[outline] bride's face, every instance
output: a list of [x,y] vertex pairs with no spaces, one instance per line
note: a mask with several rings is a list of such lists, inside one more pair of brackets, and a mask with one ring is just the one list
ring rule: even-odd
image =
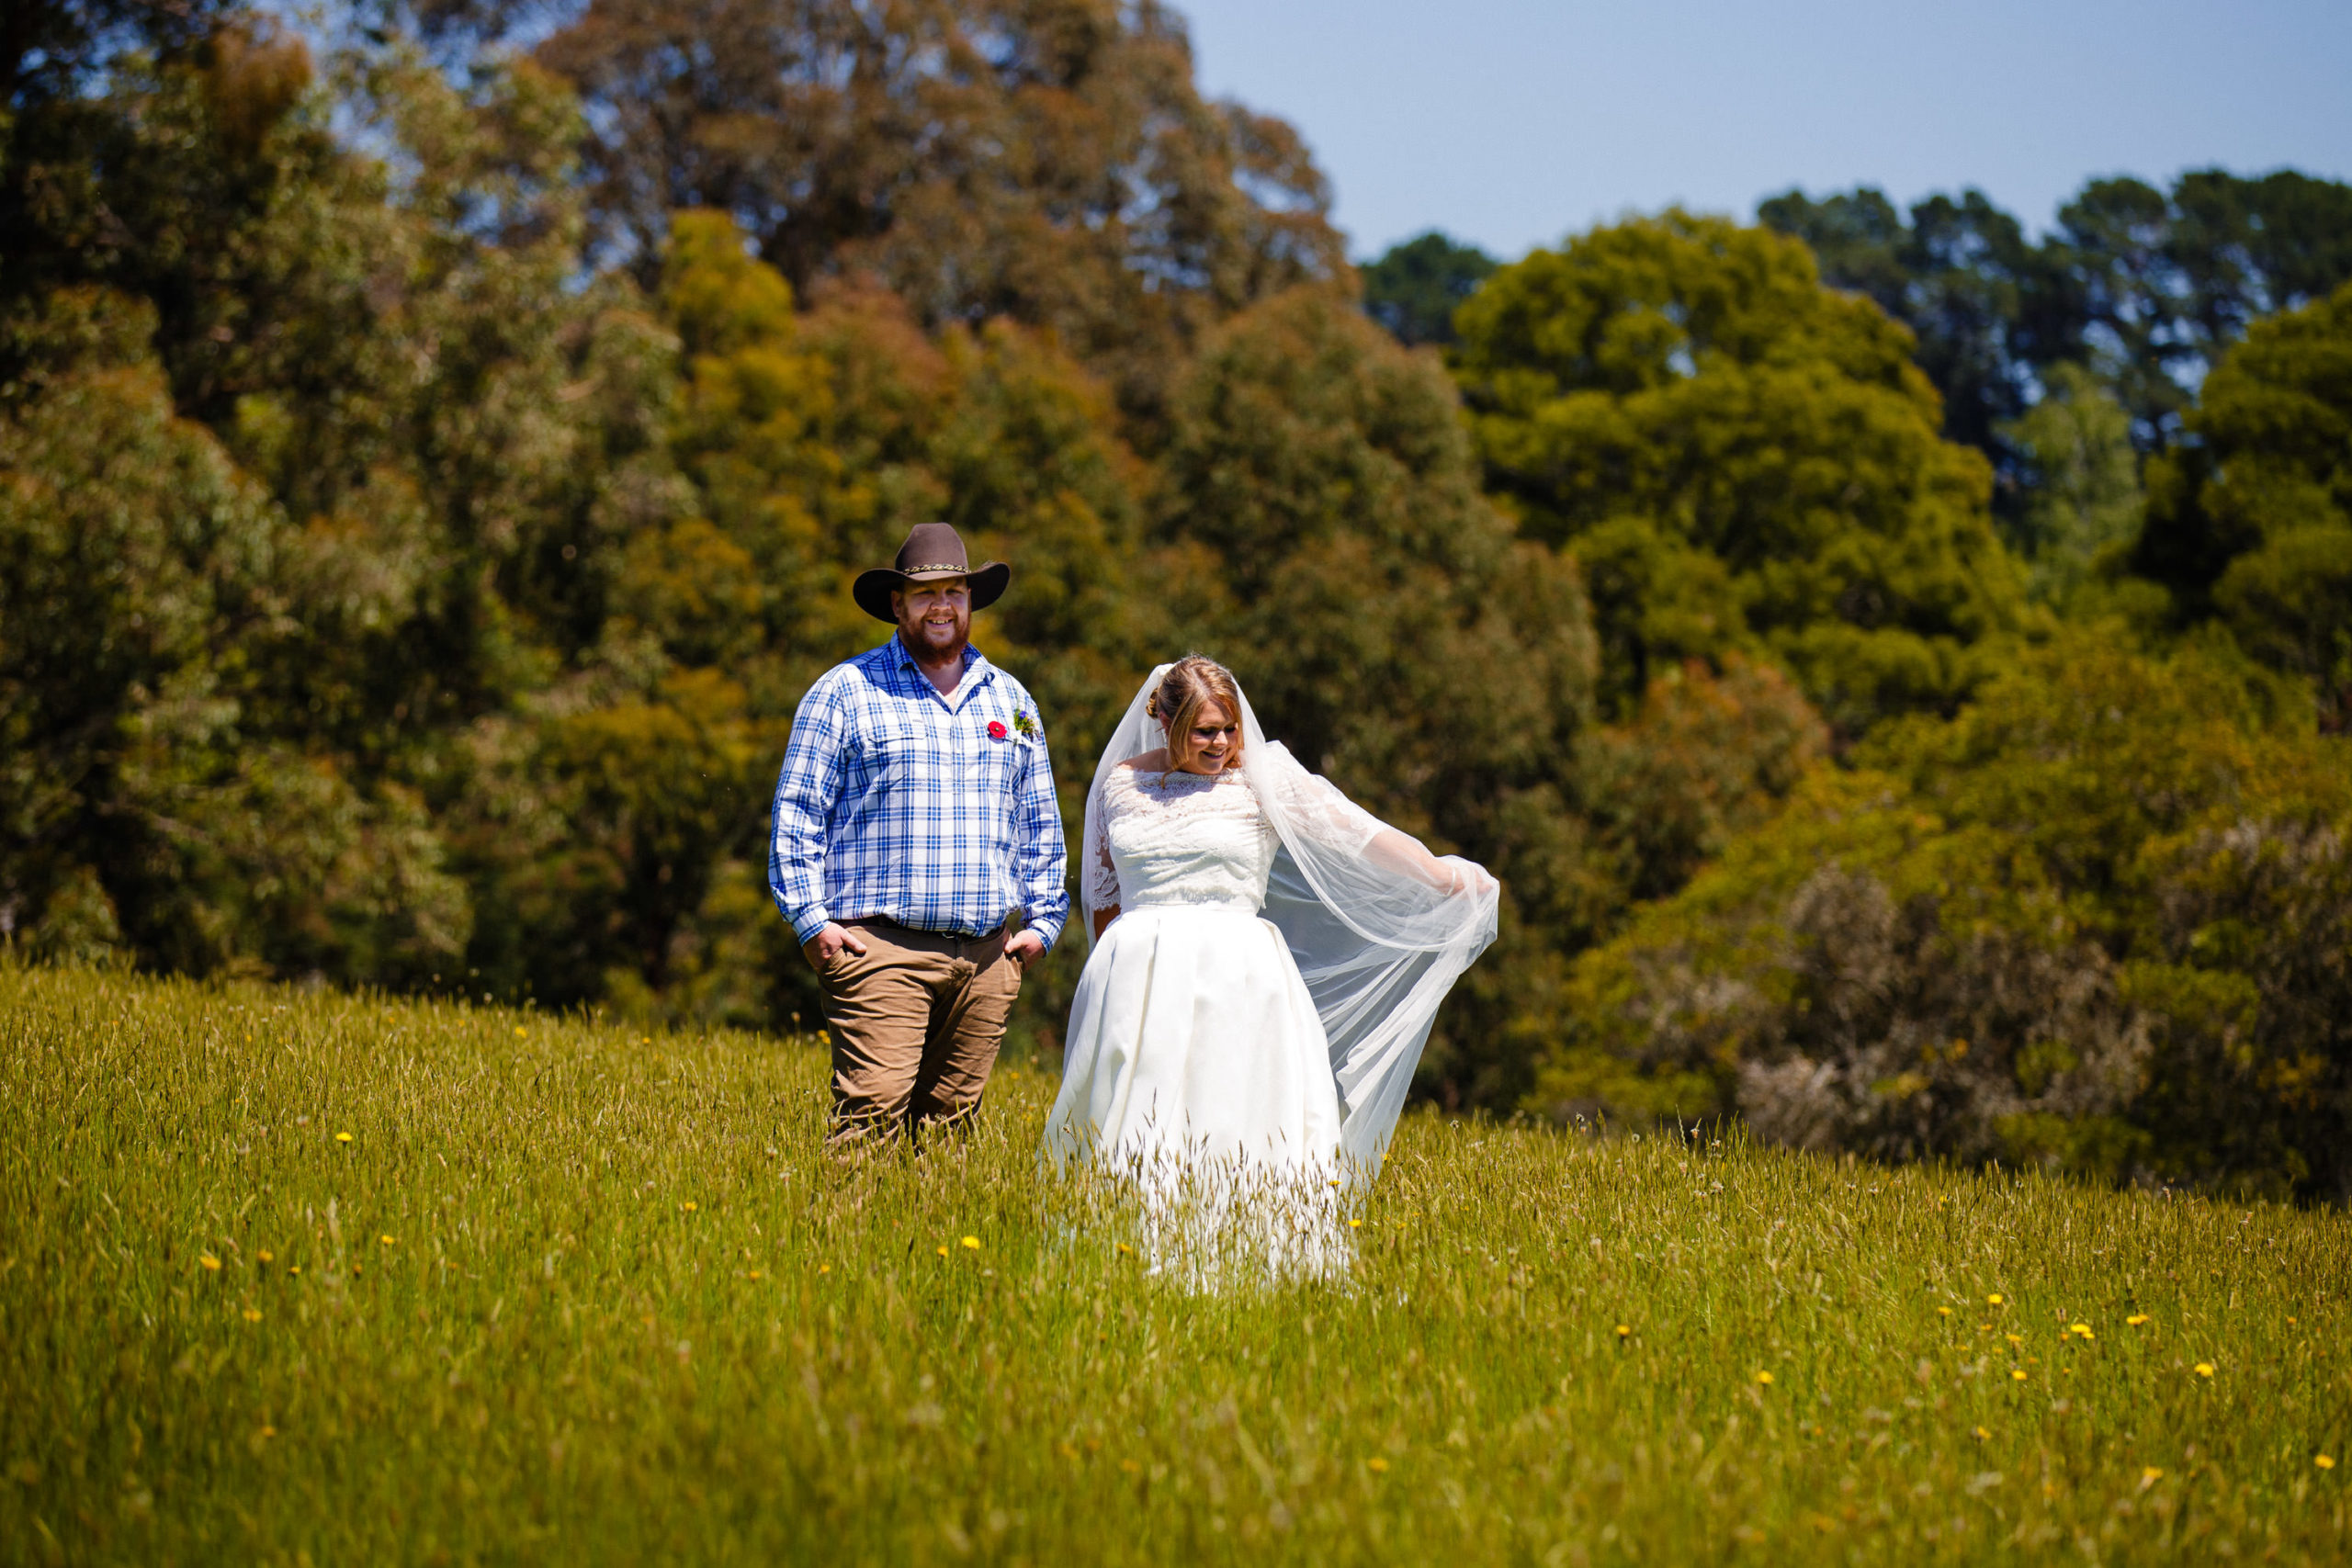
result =
[[1198,707],[1178,749],[1183,753],[1179,768],[1206,776],[1221,773],[1230,763],[1238,739],[1238,719],[1213,696]]

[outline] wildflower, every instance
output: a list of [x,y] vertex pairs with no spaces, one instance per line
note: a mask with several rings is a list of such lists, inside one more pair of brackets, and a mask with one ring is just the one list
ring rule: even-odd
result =
[[1773,1375],[1768,1371],[1759,1371],[1755,1377],[1758,1386],[1770,1386],[1774,1381]]
[[961,1245],[964,1248],[973,1250],[979,1250],[981,1243],[976,1235],[967,1235],[961,1238]]
[[2335,1460],[2330,1455],[2323,1453],[2315,1456],[2315,1465],[2319,1468],[2324,1470],[2333,1470],[2335,1466]]
[[2136,1314],[2129,1315],[2126,1319],[2127,1325],[2132,1326],[2140,1326],[2151,1321],[2150,1315],[2145,1314]]
[[1615,1328],[1616,1335],[1622,1340],[1629,1337],[1631,1330],[1629,1325],[1623,1324],[1618,1324]]
[[1362,1228],[1363,1223],[1362,1219],[1351,1219],[1349,1222],[1350,1228]]
[[263,1264],[267,1264],[273,1261],[273,1253],[266,1249],[256,1252],[257,1261]]
[[396,1238],[388,1234],[379,1235],[379,1242],[382,1246],[389,1247],[395,1245]]
[[527,1033],[526,1029],[521,1026],[517,1026],[514,1030],[515,1036],[520,1037],[526,1037]]
[[2194,1367],[2195,1373],[2201,1378],[2210,1379],[2213,1377],[2215,1370],[2211,1363],[2200,1362]]
[[335,1140],[340,1143],[347,1144],[353,1141],[353,1134],[346,1131],[339,1131],[335,1135]]
[[1939,1306],[1936,1310],[1939,1315],[1949,1318],[1951,1314],[1951,1309],[1946,1306]]
[[2164,1472],[2161,1468],[2151,1466],[2143,1468],[2141,1479],[2141,1489],[2144,1491],[2163,1476]]
[[1388,1462],[1385,1458],[1374,1456],[1367,1461],[1367,1467],[1374,1472],[1385,1472],[1389,1468]]
[[684,1212],[691,1213],[697,1212],[698,1206],[695,1201],[684,1201],[683,1207]]
[[2013,1346],[2021,1346],[2024,1341],[2022,1337],[2013,1333],[2004,1334],[2004,1338]]
[[206,1253],[200,1256],[198,1260],[201,1267],[209,1271],[219,1271],[222,1267],[220,1259],[213,1254]]
[[258,1429],[258,1436],[264,1438],[273,1438],[277,1435],[277,1428],[272,1425],[266,1424]]
[[1988,1440],[1992,1435],[1987,1428],[1982,1426],[1977,1426],[1973,1429],[1973,1435],[1978,1440]]
[[244,1308],[242,1314],[244,1320],[249,1323],[258,1323],[262,1317],[262,1313],[256,1308],[248,1306]]
[[831,1270],[830,1265],[820,1265],[820,1275],[830,1274]]
[[752,1280],[757,1280],[762,1278],[762,1271],[757,1269],[749,1270],[748,1278]]
[[1115,1244],[1116,1254],[1128,1255],[1132,1254],[1132,1249],[1128,1244],[1123,1242]]
[[2028,1373],[2021,1369],[2013,1369],[2011,1374],[2012,1381],[2022,1382],[2028,1381]]
[[2077,1323],[2070,1325],[2069,1332],[2087,1341],[2095,1337],[2093,1331],[2087,1324]]
[[936,1247],[936,1255],[944,1259],[949,1256],[949,1248],[943,1243]]
[[289,1265],[288,1274],[292,1276],[299,1276],[301,1271],[300,1266],[297,1265]]
[[2001,1293],[1987,1294],[1986,1300],[1987,1303],[1996,1306],[2002,1304],[2004,1299]]

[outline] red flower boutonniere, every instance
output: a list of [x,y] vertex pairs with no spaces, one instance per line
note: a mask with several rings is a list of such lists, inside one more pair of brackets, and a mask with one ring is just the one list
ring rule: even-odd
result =
[[988,727],[988,733],[991,739],[1001,741],[1008,739],[1009,732],[1005,725],[999,721],[991,721]]

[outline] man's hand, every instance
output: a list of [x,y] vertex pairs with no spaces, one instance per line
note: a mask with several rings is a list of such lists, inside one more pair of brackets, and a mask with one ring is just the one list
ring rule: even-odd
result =
[[803,945],[804,955],[813,967],[820,970],[841,952],[844,950],[862,956],[867,950],[862,939],[838,923],[829,921],[819,933]]
[[1046,948],[1043,939],[1034,931],[1024,930],[1009,940],[1004,949],[1005,955],[1015,963],[1024,973],[1029,964],[1044,954]]

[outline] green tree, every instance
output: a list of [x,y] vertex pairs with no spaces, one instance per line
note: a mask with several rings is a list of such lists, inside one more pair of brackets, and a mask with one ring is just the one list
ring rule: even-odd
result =
[[1911,360],[1908,336],[1869,302],[1823,288],[1805,247],[1765,231],[1675,212],[1600,230],[1500,270],[1462,310],[1458,368],[1490,481],[1530,536],[1571,552],[1585,569],[1601,641],[1603,704],[1627,713],[1654,674],[1687,660],[1745,651],[1781,660],[1836,726],[1854,734],[1888,713],[1954,704],[1976,679],[1981,644],[2019,625],[2022,578],[1989,524],[1986,466],[1973,451],[1939,439],[1938,398]]
[[2340,731],[2352,717],[2352,284],[2327,299],[2256,323],[2205,382],[2203,400],[2188,420],[2196,445],[2151,462],[2149,516],[2132,565],[2172,592],[2179,615],[2192,622],[2217,615],[2258,658],[2312,682],[2324,726]]
[[1433,230],[1396,244],[1361,270],[1365,312],[1407,345],[1452,344],[1457,340],[1453,326],[1454,310],[1496,270],[1499,263],[1476,246],[1462,244]]
[[888,0],[883,5],[680,5],[677,0],[594,0],[539,45],[537,56],[576,85],[601,130],[592,151],[593,199],[609,231],[650,282],[671,211],[702,207],[730,212],[753,237],[759,254],[805,296],[819,280],[872,274],[910,305],[926,329],[1004,316],[1055,332],[1068,349],[1105,376],[1134,412],[1156,409],[1172,367],[1204,327],[1298,280],[1345,275],[1341,241],[1328,220],[1329,188],[1295,132],[1282,121],[1199,97],[1182,20],[1161,5],[1094,0]]
[[2050,369],[2041,400],[2000,431],[2025,467],[2024,501],[2016,533],[2030,565],[2032,595],[2039,601],[2064,605],[2087,580],[2095,564],[2112,564],[2138,537],[2143,509],[2137,454],[2131,439],[2130,417],[2086,367],[2064,361]]
[[1621,937],[1580,959],[1568,991],[1570,1032],[1543,1066],[1532,1103],[1556,1113],[1741,1115],[1761,1134],[1787,1143],[1891,1156],[2037,1160],[2106,1176],[2145,1176],[2284,1195],[2340,1198],[2352,1185],[2352,1046],[2343,953],[2352,917],[2352,777],[2342,741],[2318,735],[2291,691],[2224,650],[2135,655],[2105,626],[2070,633],[2006,671],[1953,718],[1910,717],[1860,748],[1860,770],[1815,772],[1787,813],[1739,837],[1679,895],[1642,909]]

